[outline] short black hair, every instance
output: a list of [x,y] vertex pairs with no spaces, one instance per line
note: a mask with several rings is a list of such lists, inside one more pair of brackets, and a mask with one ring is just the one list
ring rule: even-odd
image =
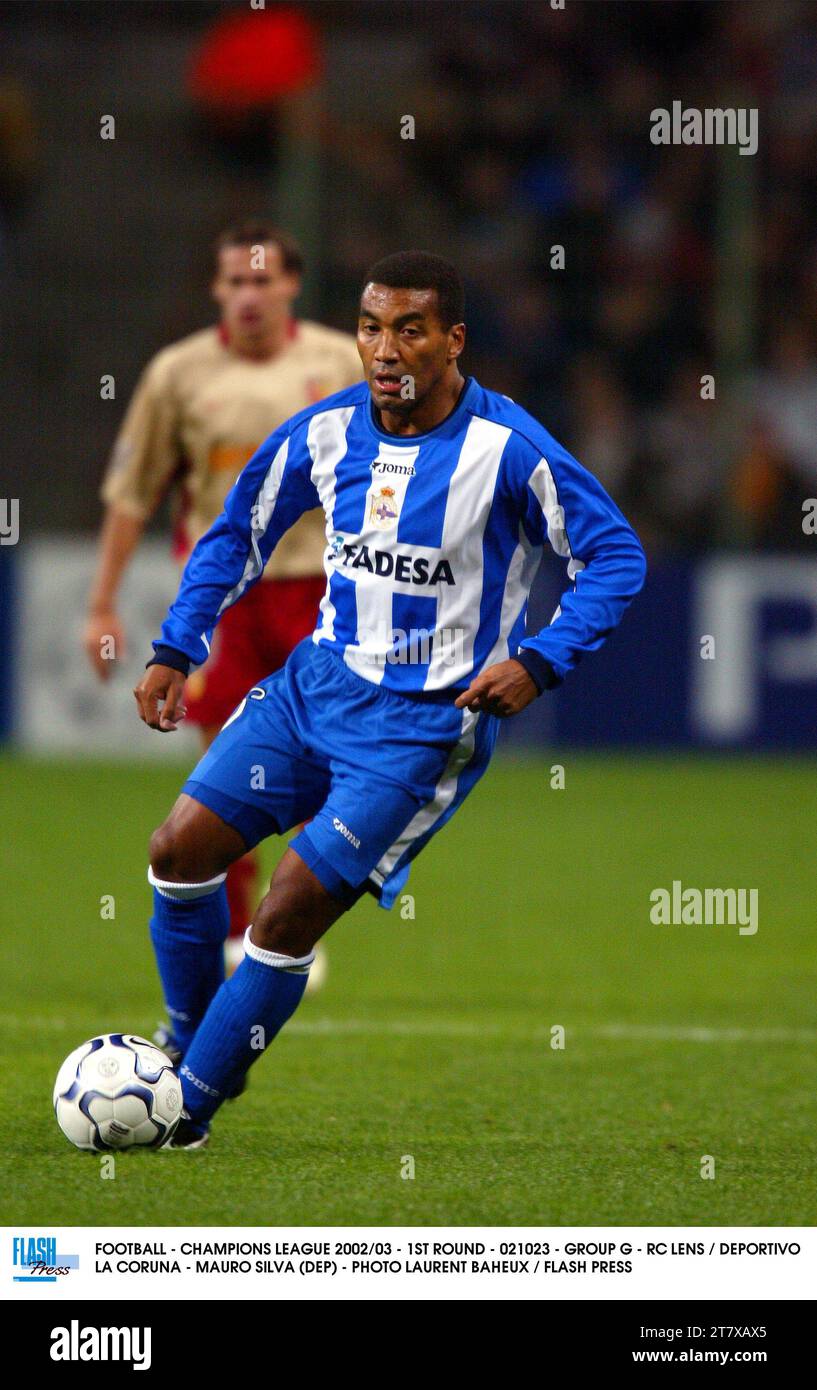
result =
[[423,251],[407,251],[390,255],[375,263],[367,273],[364,284],[375,283],[397,288],[432,289],[436,291],[439,317],[443,327],[447,329],[464,320],[464,290],[459,274],[451,262],[435,254]]

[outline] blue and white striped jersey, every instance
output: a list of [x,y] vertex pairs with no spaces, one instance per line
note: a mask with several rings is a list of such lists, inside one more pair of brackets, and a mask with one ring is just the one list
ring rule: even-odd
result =
[[[482,669],[518,653],[540,687],[559,683],[585,652],[598,648],[644,583],[645,559],[638,538],[599,483],[525,409],[468,378],[453,413],[434,429],[423,435],[394,436],[379,427],[365,382],[342,391],[296,414],[272,434],[249,461],[227,497],[222,515],[195,547],[155,648],[171,647],[200,665],[207,657],[211,633],[220,615],[256,582],[278,540],[304,511],[321,505],[326,517],[326,588],[313,641],[333,648],[359,676],[396,692],[435,695],[463,690]],[[566,560],[569,585],[549,626],[535,635],[525,636],[526,603],[545,540]]]

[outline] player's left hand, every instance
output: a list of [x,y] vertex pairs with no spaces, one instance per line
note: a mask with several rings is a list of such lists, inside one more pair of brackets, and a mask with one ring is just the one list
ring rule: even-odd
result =
[[533,701],[539,694],[537,685],[521,663],[512,658],[493,666],[479,674],[472,682],[468,689],[458,696],[455,702],[457,708],[467,708],[473,712],[485,712],[501,717],[507,717],[518,713]]

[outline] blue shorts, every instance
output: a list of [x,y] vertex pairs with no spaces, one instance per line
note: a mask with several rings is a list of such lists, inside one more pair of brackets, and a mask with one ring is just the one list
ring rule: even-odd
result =
[[181,790],[205,805],[238,831],[248,846],[309,820],[289,843],[332,895],[348,905],[368,889],[389,909],[406,881],[410,862],[451,817],[488,766],[501,722],[494,716],[456,709],[451,696],[427,701],[387,691],[354,673],[339,655],[308,637],[295,647],[284,667],[249,690]]

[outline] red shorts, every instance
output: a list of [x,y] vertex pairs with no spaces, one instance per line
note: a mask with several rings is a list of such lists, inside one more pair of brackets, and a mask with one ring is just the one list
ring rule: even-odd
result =
[[211,653],[206,663],[190,676],[185,687],[186,720],[200,726],[221,726],[253,685],[282,666],[297,643],[313,631],[317,623],[319,604],[325,589],[325,575],[303,578],[262,580],[224,613],[213,634]]

